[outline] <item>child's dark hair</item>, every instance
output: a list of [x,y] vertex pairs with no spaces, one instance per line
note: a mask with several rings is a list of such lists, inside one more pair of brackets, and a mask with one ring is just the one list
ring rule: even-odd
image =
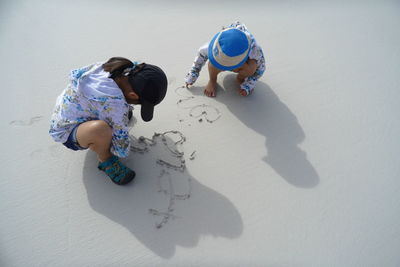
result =
[[145,65],[145,63],[142,63],[136,66],[135,68],[131,69],[134,65],[134,63],[127,59],[122,57],[112,57],[105,63],[102,66],[104,70],[110,73],[109,78],[115,79],[116,78],[122,76],[134,75],[142,69]]

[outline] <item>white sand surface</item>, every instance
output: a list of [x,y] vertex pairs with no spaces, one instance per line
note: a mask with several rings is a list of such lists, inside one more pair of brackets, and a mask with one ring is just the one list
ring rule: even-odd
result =
[[[400,64],[400,5],[398,1],[91,1],[4,1],[0,2],[1,143],[0,166],[0,266],[400,266]],[[160,139],[144,153],[133,152],[124,162],[138,173],[134,183],[124,187],[113,185],[96,167],[96,155],[91,152],[73,152],[54,142],[48,134],[49,120],[56,98],[66,85],[69,70],[95,62],[107,60],[110,56],[122,56],[162,66],[169,78],[169,89],[166,98],[157,108],[154,120],[145,124],[135,110],[136,121],[131,131],[132,136],[151,138],[155,132],[180,131],[186,138],[185,142],[175,144],[179,134],[166,134],[169,149],[183,151],[186,168],[183,172],[156,163],[159,159],[181,165]],[[226,25],[236,20],[245,23],[264,50],[268,68],[251,96],[243,98],[236,93],[235,75],[226,72],[220,76],[217,98],[207,98],[202,94],[208,75],[205,68],[194,87],[189,90],[180,88],[199,47]]]

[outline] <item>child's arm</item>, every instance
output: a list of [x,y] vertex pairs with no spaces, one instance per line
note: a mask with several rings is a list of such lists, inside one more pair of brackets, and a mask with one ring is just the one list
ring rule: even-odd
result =
[[239,94],[243,96],[247,96],[250,92],[249,88],[248,90],[247,90],[243,88],[248,88],[249,86],[242,85],[248,77],[250,77],[255,74],[255,73],[257,69],[257,64],[256,60],[252,59],[248,59],[239,69],[232,70],[238,74],[236,78],[239,84],[241,84],[241,88],[239,90]]
[[240,88],[239,92],[242,96],[246,96],[250,94],[253,90],[255,86],[257,81],[263,74],[265,70],[265,61],[264,57],[263,52],[260,46],[254,41],[251,46],[251,49],[249,54],[249,58],[245,64],[247,68],[243,71],[243,76],[238,75],[238,79],[240,84]]
[[198,53],[191,68],[191,69],[187,74],[185,78],[186,86],[187,87],[190,85],[194,84],[198,77],[202,68],[208,59],[208,43],[199,48]]
[[246,77],[240,85],[239,93],[243,96],[246,96],[250,94],[253,90],[259,78],[263,75],[264,71],[264,68],[257,68],[254,74],[248,77]]

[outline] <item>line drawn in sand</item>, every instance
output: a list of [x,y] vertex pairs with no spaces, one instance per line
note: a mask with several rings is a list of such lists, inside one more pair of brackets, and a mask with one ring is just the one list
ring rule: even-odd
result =
[[[155,162],[163,167],[157,179],[158,192],[166,195],[169,199],[167,208],[165,212],[150,208],[149,213],[153,215],[162,217],[160,222],[156,222],[156,228],[159,229],[163,227],[169,220],[178,218],[174,213],[176,200],[186,200],[190,198],[192,190],[192,185],[191,178],[187,175],[187,190],[182,194],[176,194],[172,179],[172,174],[165,169],[169,169],[175,171],[184,172],[186,167],[184,156],[184,152],[177,149],[177,147],[183,145],[187,138],[179,131],[172,130],[161,133],[154,133],[151,139],[141,136],[138,138],[130,135],[131,145],[131,151],[143,154],[149,151],[149,147],[157,145],[161,142],[168,154],[174,160],[167,160],[159,158]],[[195,150],[190,157],[194,159]],[[163,182],[167,184],[163,186]]]
[[[191,178],[188,179],[188,189],[187,193],[183,194],[176,194],[174,188],[170,172],[163,169],[158,177],[158,192],[162,193],[169,197],[169,201],[168,206],[166,212],[161,212],[155,209],[149,209],[149,213],[156,216],[161,216],[162,218],[160,222],[156,223],[156,228],[160,229],[166,224],[167,224],[170,219],[180,218],[173,213],[175,209],[175,200],[186,200],[190,198],[192,189],[191,186]],[[165,188],[162,184],[162,179],[167,179],[168,184],[168,188]]]
[[35,123],[40,121],[43,117],[44,116],[34,116],[29,119],[29,121],[18,120],[14,120],[8,123],[11,125],[22,126],[29,126]]
[[[172,219],[180,218],[173,213],[175,210],[175,204],[177,200],[186,200],[190,198],[192,190],[192,183],[191,179],[188,175],[186,176],[187,184],[186,192],[182,194],[177,194],[172,180],[174,176],[167,169],[174,171],[185,172],[186,164],[184,156],[184,152],[179,150],[177,146],[182,146],[186,139],[186,138],[180,131],[173,130],[160,133],[155,132],[151,138],[141,136],[137,138],[131,135],[130,138],[131,144],[130,151],[142,154],[149,152],[150,148],[151,147],[161,143],[163,145],[169,156],[169,160],[158,158],[156,161],[157,164],[163,167],[157,179],[158,188],[158,192],[168,196],[169,199],[166,211],[160,211],[156,209],[150,208],[149,213],[155,216],[161,216],[161,221],[156,223],[156,228],[160,229]],[[218,120],[222,115],[218,108],[208,104],[198,104],[190,105],[190,100],[195,99],[195,96],[191,96],[183,95],[177,91],[186,87],[181,85],[174,90],[182,98],[178,100],[177,104],[180,108],[188,110],[188,115],[193,118],[198,119],[199,123],[205,119],[208,123],[212,123]],[[194,160],[196,156],[196,150],[189,155],[189,160]],[[163,182],[167,184],[163,186]]]
[[[174,158],[178,160],[179,163],[172,163],[161,158],[157,159],[156,163],[162,166],[166,166],[168,168],[181,171],[182,173],[185,169],[186,165],[185,166],[184,152],[179,151],[177,148],[171,148],[171,145],[177,146],[183,144],[186,140],[186,138],[181,132],[172,130],[174,131],[167,131],[163,133],[155,133],[151,139],[143,136],[138,137],[130,136],[131,144],[131,151],[140,153],[144,153],[149,151],[149,146],[153,146],[157,144],[160,138],[164,146],[170,153]],[[168,145],[167,138],[170,135],[179,137],[179,139],[171,144]]]
[[181,89],[186,87],[184,86],[180,86],[175,89],[175,93],[180,96],[185,98],[178,99],[177,103],[178,107],[182,108],[183,109],[189,109],[189,116],[199,120],[199,122],[203,122],[203,117],[207,122],[212,123],[218,120],[221,116],[222,115],[218,108],[208,104],[198,104],[190,106],[184,106],[183,103],[186,103],[196,98],[193,96],[182,95],[179,91]]

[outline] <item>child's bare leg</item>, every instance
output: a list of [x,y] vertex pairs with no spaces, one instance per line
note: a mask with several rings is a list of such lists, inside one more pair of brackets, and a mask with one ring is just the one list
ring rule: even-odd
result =
[[246,77],[247,76],[242,75],[244,74],[238,73],[236,77],[236,79],[239,84],[243,83]]
[[135,176],[135,172],[122,164],[117,157],[113,156],[110,151],[110,147],[112,138],[112,129],[105,121],[99,120],[94,120],[83,123],[77,127],[76,137],[80,146],[89,148],[97,153],[100,162],[98,168],[106,173],[109,178],[115,183],[119,185],[124,185],[132,181]]
[[78,142],[80,146],[89,148],[97,153],[99,161],[103,162],[110,158],[112,155],[110,151],[110,148],[112,136],[112,130],[110,126],[104,121],[100,120],[95,120],[91,121],[88,121],[79,125],[77,130],[76,137]]
[[216,92],[217,78],[218,75],[221,71],[222,73],[222,70],[215,68],[209,61],[208,65],[209,77],[209,81],[203,93],[210,97],[215,97],[216,95],[215,90]]

